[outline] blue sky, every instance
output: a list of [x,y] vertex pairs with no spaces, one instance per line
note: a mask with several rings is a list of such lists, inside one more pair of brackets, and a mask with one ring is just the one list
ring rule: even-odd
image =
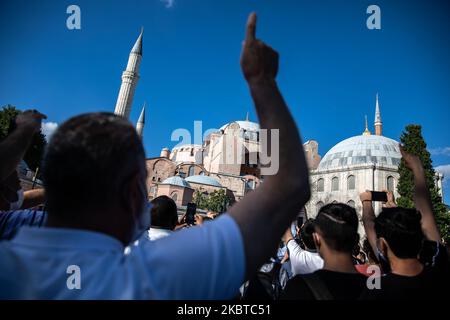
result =
[[[78,113],[104,110],[113,111],[129,52],[139,33],[141,25],[145,27],[144,52],[131,120],[136,121],[145,100],[148,106],[144,141],[148,157],[157,156],[162,147],[176,145],[170,139],[173,130],[179,128],[193,129],[194,120],[203,120],[203,128],[216,128],[232,120],[243,120],[248,110],[252,121],[257,119],[239,65],[239,56],[248,12],[256,11],[259,17],[257,35],[280,52],[279,84],[305,139],[319,140],[319,151],[322,155],[341,140],[363,132],[365,114],[373,124],[375,95],[379,91],[385,135],[398,140],[402,130],[409,123],[422,124],[424,137],[433,153],[434,164],[450,174],[450,134],[448,128],[450,96],[450,33],[449,4],[445,1],[413,1],[401,0],[379,1],[246,0],[120,0],[60,1],[54,0],[0,1],[0,105],[11,103],[22,109],[34,107],[47,114],[49,122],[60,123]],[[66,7],[76,3],[81,9],[81,30],[67,30],[66,25]],[[368,30],[366,26],[366,8],[375,3],[381,8],[381,30]],[[446,202],[450,203],[450,181],[446,181]]]

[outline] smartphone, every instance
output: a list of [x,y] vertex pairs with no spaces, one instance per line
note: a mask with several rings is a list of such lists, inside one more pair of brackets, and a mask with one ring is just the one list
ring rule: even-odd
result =
[[372,201],[385,202],[387,202],[387,194],[388,193],[384,192],[371,191],[372,197]]
[[301,228],[303,224],[304,219],[302,218],[304,217],[297,217],[297,224],[298,228]]
[[196,205],[195,203],[189,203],[187,204],[186,219],[186,223],[189,225],[194,225],[195,223]]

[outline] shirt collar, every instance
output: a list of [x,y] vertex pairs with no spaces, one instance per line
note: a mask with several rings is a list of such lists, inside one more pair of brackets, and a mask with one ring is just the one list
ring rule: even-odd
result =
[[12,243],[22,245],[33,247],[47,247],[71,249],[99,249],[105,251],[115,251],[124,252],[124,246],[118,239],[103,233],[79,229],[55,228],[51,228],[45,227],[41,228],[29,227],[25,226],[20,229],[15,237],[11,241]]

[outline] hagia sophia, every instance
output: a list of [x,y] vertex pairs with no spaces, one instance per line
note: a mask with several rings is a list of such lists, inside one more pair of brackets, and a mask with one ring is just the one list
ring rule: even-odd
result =
[[[240,199],[263,183],[264,179],[257,164],[248,160],[260,152],[259,124],[249,120],[248,115],[245,120],[233,121],[225,124],[218,130],[212,133],[201,144],[192,144],[177,146],[171,150],[163,148],[159,156],[147,159],[148,180],[147,184],[150,200],[163,194],[171,197],[181,209],[192,201],[195,190],[206,194],[223,189],[232,204]],[[361,214],[360,193],[367,190],[391,190],[397,198],[397,185],[399,177],[398,168],[401,157],[398,142],[383,135],[383,128],[379,100],[377,94],[375,104],[374,134],[369,130],[367,119],[365,129],[362,133],[339,142],[322,157],[319,154],[319,143],[311,139],[303,144],[311,175],[312,195],[304,210],[298,214],[313,218],[322,205],[332,202],[342,202],[356,208],[359,215]],[[121,86],[116,106],[115,113],[128,118],[132,107],[132,101],[139,77],[139,67],[142,56],[143,31],[142,31],[132,49],[126,69],[123,73]],[[221,162],[223,153],[236,148],[236,137],[243,143],[245,152],[232,164]],[[136,126],[139,135],[141,136],[145,122],[145,104]],[[436,182],[442,196],[442,174],[436,174]],[[375,208],[376,213],[380,208],[380,203],[376,203]]]

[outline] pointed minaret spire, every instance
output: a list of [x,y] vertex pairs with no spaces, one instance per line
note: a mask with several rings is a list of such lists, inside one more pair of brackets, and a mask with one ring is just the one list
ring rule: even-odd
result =
[[368,124],[367,115],[365,117],[365,132],[364,130],[363,135],[371,135],[371,133],[368,128]]
[[246,117],[246,121],[249,122],[249,113],[247,110]]
[[136,130],[138,135],[142,140],[143,134],[143,132],[145,124],[145,114],[146,102],[144,102],[144,104],[138,120],[136,126]]
[[142,55],[143,27],[139,36],[131,51],[126,69],[122,75],[122,82],[119,93],[114,113],[128,119],[131,111],[134,94],[137,84],[139,77],[139,68],[142,57]]
[[375,134],[379,136],[383,135],[382,134],[382,123],[380,110],[379,105],[378,92],[376,95],[376,104],[375,119],[374,123],[375,129]]

